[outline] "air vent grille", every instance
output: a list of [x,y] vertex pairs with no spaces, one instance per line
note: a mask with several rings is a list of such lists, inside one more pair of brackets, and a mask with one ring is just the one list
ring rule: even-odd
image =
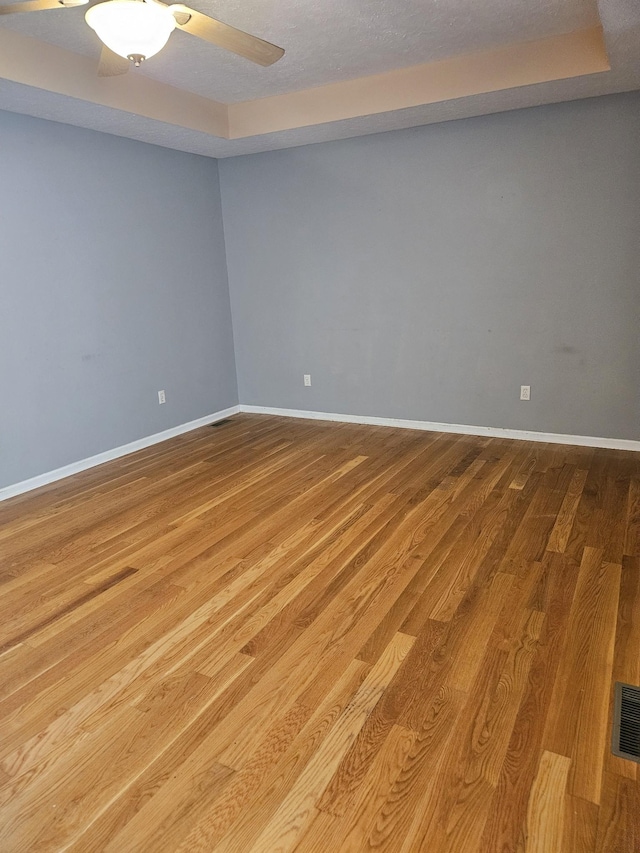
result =
[[228,423],[229,423],[229,419],[223,419],[216,422],[209,424],[213,428],[217,428]]
[[614,754],[626,759],[640,762],[640,688],[617,682],[615,688],[615,695],[613,737],[612,750]]

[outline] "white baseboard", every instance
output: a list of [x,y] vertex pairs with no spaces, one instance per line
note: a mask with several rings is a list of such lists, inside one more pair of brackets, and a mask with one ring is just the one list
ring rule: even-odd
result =
[[549,433],[491,427],[431,422],[426,421],[342,414],[248,405],[240,404],[183,424],[51,471],[0,489],[0,502],[158,443],[241,412],[297,418],[400,428],[522,440],[571,445],[636,451],[640,451],[640,441]]
[[18,483],[0,489],[0,501],[8,499],[112,460],[159,443],[171,438],[223,419],[239,412],[240,406],[234,406],[140,439],[127,444],[84,459]]
[[640,451],[640,441],[623,439],[616,439],[577,435],[550,433],[491,427],[466,425],[403,419],[374,417],[268,407],[240,404],[241,412],[275,415],[287,417],[371,425],[480,436],[496,437],[550,443],[624,450]]

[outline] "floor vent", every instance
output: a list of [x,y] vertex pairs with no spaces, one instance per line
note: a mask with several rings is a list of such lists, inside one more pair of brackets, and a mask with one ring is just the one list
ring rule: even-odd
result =
[[615,686],[615,697],[612,752],[616,755],[640,763],[640,688],[617,682]]
[[229,423],[229,419],[223,419],[216,422],[210,424],[211,428],[216,428],[226,424]]

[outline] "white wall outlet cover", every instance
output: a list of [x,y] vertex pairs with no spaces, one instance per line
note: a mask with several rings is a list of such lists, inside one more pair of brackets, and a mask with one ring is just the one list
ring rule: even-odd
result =
[[166,401],[165,391],[164,390],[160,390],[159,392],[158,390],[158,403],[163,405]]
[[529,385],[521,385],[520,394],[520,400],[530,400],[530,395],[531,391]]
[[309,386],[311,386],[311,375],[309,374],[304,374],[304,385],[308,387]]

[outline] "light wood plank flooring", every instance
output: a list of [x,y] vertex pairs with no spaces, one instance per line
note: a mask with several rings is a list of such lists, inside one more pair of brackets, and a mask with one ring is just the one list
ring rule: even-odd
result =
[[637,853],[640,849],[640,765],[614,757],[609,751],[612,682],[640,683],[640,456],[630,453],[431,433],[239,415],[0,505],[0,849],[4,853],[118,851],[201,853],[327,853],[375,851],[446,853]]

